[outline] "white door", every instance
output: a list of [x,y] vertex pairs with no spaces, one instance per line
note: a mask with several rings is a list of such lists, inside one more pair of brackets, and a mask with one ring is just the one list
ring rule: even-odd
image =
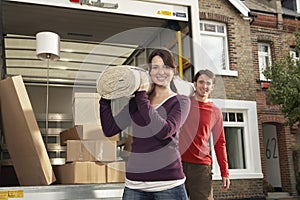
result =
[[263,127],[264,148],[265,153],[266,169],[267,180],[269,184],[270,184],[276,189],[281,189],[282,185],[281,184],[281,177],[279,161],[278,146],[277,134],[276,127],[275,125],[268,124],[264,124]]

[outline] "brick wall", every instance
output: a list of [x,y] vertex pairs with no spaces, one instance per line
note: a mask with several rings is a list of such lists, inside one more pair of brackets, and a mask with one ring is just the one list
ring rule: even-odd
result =
[[[200,20],[210,20],[225,23],[227,26],[228,43],[229,51],[230,69],[238,71],[238,77],[222,76],[217,78],[217,83],[222,83],[226,94],[224,98],[228,99],[241,100],[255,101],[256,95],[255,69],[253,67],[253,61],[251,33],[250,30],[249,21],[243,20],[240,16],[240,14],[237,9],[232,6],[228,1],[214,0],[199,0],[200,16]],[[264,199],[263,186],[263,179],[235,179],[231,181],[231,188],[227,191],[220,190],[221,186],[221,181],[214,181],[214,195],[216,200],[231,199],[253,198],[258,199]],[[223,98],[215,94],[217,93],[212,93],[212,97],[217,98]]]
[[[288,192],[293,195],[297,194],[295,187],[296,182],[295,181],[294,162],[291,148],[294,144],[293,139],[290,133],[290,128],[285,126],[286,119],[281,115],[280,106],[271,104],[268,100],[268,90],[262,89],[260,80],[259,79],[259,72],[257,50],[257,42],[265,42],[271,44],[272,59],[272,63],[276,62],[276,60],[284,58],[289,54],[290,46],[295,43],[293,35],[291,31],[295,26],[295,22],[288,20],[283,20],[283,26],[284,31],[280,28],[276,28],[276,16],[273,16],[272,20],[270,16],[257,16],[254,20],[251,26],[251,31],[253,54],[253,58],[254,60],[253,65],[255,73],[256,83],[256,96],[260,142],[263,174],[266,174],[266,168],[264,151],[263,136],[262,128],[263,124],[272,124],[276,126],[278,142],[279,159],[280,165],[282,189],[284,192]],[[285,24],[289,22],[292,24]],[[254,21],[258,19],[258,22]]]
[[273,28],[277,29],[277,21],[276,14],[263,15],[252,13],[253,16],[254,14],[254,21],[252,23],[253,26],[258,26],[266,28]]
[[239,180],[231,180],[231,186],[230,190],[225,191],[220,189],[222,185],[220,181],[215,181],[213,185],[214,195],[215,200],[236,199],[245,199],[249,198],[254,199],[264,199],[263,188],[263,183],[262,179],[244,179]]
[[[238,71],[238,77],[222,76],[216,80],[222,83],[223,88],[218,88],[225,90],[225,96],[219,97],[217,92],[212,94],[212,98],[222,98],[240,100],[257,101],[258,126],[260,142],[261,159],[263,174],[266,174],[266,168],[264,150],[262,127],[263,123],[270,123],[276,125],[278,141],[279,141],[280,168],[281,172],[282,188],[284,192],[288,192],[292,194],[296,194],[295,185],[295,176],[293,163],[292,148],[295,142],[290,133],[290,129],[284,125],[285,120],[280,111],[280,107],[276,105],[272,105],[268,100],[268,90],[261,87],[260,74],[258,63],[258,51],[257,46],[258,42],[265,42],[270,44],[271,48],[271,53],[273,63],[278,59],[284,58],[289,52],[290,46],[295,45],[295,40],[292,32],[300,28],[300,21],[293,18],[284,17],[282,22],[278,17],[276,13],[263,14],[258,12],[252,12],[254,21],[250,24],[249,22],[242,19],[238,10],[231,5],[229,1],[215,0],[199,0],[200,15],[200,20],[209,20],[226,23],[227,27],[230,67],[230,69]],[[233,180],[230,190],[226,192],[222,192],[218,190],[214,191],[216,199],[250,198],[256,195],[258,200],[263,194],[263,180],[252,179],[250,180]],[[216,181],[214,187],[219,188],[220,183]]]
[[285,17],[287,18],[284,18],[283,23],[283,29],[286,33],[289,32],[293,32],[299,30],[300,24],[300,23],[299,19],[291,17],[289,18]]
[[[221,76],[222,81],[218,81],[224,85],[225,94],[226,94],[225,98],[229,99],[242,100],[246,100],[255,101],[255,89],[254,76],[252,64],[253,61],[252,56],[252,49],[247,47],[251,46],[251,42],[249,22],[244,20],[240,17],[240,13],[227,1],[213,0],[199,0],[200,16],[200,20],[210,20],[225,23],[227,26],[228,44],[229,50],[230,70],[238,70],[238,77]],[[221,93],[217,92],[219,88],[215,88],[216,92],[212,93],[212,98],[223,98],[216,95]],[[247,89],[246,94],[244,91]]]

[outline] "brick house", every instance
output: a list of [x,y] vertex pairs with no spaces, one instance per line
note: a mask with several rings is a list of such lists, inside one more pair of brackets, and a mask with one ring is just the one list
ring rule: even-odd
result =
[[[257,126],[255,70],[253,66],[254,59],[251,46],[252,46],[249,12],[248,8],[240,1],[224,1],[214,0],[210,1],[204,0],[200,0],[199,3],[201,31],[201,47],[207,51],[204,59],[213,55],[218,56],[223,59],[212,58],[212,62],[216,70],[218,76],[217,87],[211,97],[219,100],[216,102],[223,110],[225,131],[227,143],[228,154],[231,182],[231,188],[227,191],[220,190],[220,177],[218,173],[218,166],[215,159],[213,167],[214,171],[214,195],[216,199],[242,199],[249,198],[264,199],[263,186],[263,176],[261,168],[260,149],[260,141]],[[224,33],[221,31],[214,33],[208,28],[215,26],[224,28]],[[223,47],[219,51],[212,48],[213,44]],[[224,104],[218,104],[220,100]]]
[[[244,165],[236,165],[237,162],[231,159],[237,155],[231,152],[233,146],[230,135],[235,132],[231,130],[235,125],[230,123],[230,116],[227,124],[226,117],[239,108],[234,108],[228,103],[222,107],[225,115],[224,122],[227,141],[229,141],[228,148],[229,165],[232,184],[230,190],[225,192],[219,190],[220,184],[218,177],[215,175],[214,189],[215,199],[222,199],[243,198],[258,199],[263,198],[270,192],[281,192],[293,196],[297,195],[296,187],[295,170],[297,173],[298,165],[294,160],[292,147],[297,143],[296,134],[298,130],[296,126],[290,127],[284,124],[286,120],[280,112],[279,106],[270,104],[267,99],[268,83],[262,73],[264,67],[271,65],[277,59],[282,58],[286,55],[290,54],[295,56],[298,55],[293,49],[295,47],[294,32],[299,27],[299,23],[296,19],[299,15],[299,2],[295,1],[278,1],[274,0],[268,1],[247,0],[241,1],[221,1],[215,0],[211,1],[199,0],[200,16],[200,23],[204,26],[208,24],[215,24],[226,27],[227,35],[224,36],[227,41],[222,47],[228,51],[228,61],[223,61],[222,69],[218,68],[217,72],[225,91],[225,101],[246,102],[256,101],[256,116],[252,119],[257,121],[259,140],[251,140],[247,135],[255,134],[255,130],[247,130],[251,125],[244,124],[242,131],[244,135],[243,140],[242,149],[243,154],[241,158],[245,159]],[[201,29],[201,36],[205,38],[217,43],[212,37],[218,37],[209,32],[209,30]],[[259,150],[253,154],[248,148],[253,148],[253,142],[258,142]],[[222,99],[219,95],[221,90],[217,90],[212,97]],[[262,172],[261,176],[257,173],[252,172],[253,167]],[[207,54],[217,53],[219,52],[210,50]],[[248,158],[251,157],[251,162],[247,163]],[[244,12],[248,12],[248,15],[243,15]],[[229,73],[223,72],[225,68]],[[250,142],[250,146],[247,146],[247,142]],[[247,116],[248,112],[243,114]],[[215,169],[219,167],[214,165]]]
[[256,100],[257,104],[258,120],[261,148],[262,168],[264,176],[264,183],[269,183],[269,191],[281,192],[286,192],[292,195],[297,195],[296,186],[295,175],[297,164],[293,158],[293,147],[297,142],[296,134],[297,130],[297,126],[291,127],[284,125],[286,119],[280,114],[280,108],[275,105],[271,105],[267,98],[268,88],[268,83],[262,73],[264,67],[271,66],[272,62],[290,55],[297,59],[297,54],[294,49],[295,45],[294,33],[300,25],[296,18],[299,16],[299,1],[264,1],[260,2],[251,0],[247,0],[243,2],[250,10],[250,16],[252,17],[251,26],[251,37],[253,52],[253,64],[255,72],[256,86]]

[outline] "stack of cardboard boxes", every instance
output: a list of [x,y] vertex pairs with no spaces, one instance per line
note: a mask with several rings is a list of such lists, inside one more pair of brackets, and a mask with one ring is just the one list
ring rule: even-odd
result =
[[112,183],[125,181],[125,162],[117,156],[117,147],[118,135],[108,138],[103,135],[102,129],[100,124],[99,105],[99,95],[95,93],[79,93],[74,95],[73,112],[74,126],[60,133],[61,145],[67,145],[67,149],[66,164],[52,166],[39,128],[21,75],[0,80],[0,110],[1,132],[5,137],[7,148],[13,164],[19,184],[31,186],[36,185],[49,185],[53,183],[72,184]]
[[58,181],[63,184],[87,184],[102,183],[125,182],[125,162],[118,157],[117,144],[119,137],[118,135],[108,138],[104,136],[100,123],[99,104],[100,96],[96,93],[75,93],[73,104],[73,111],[74,127],[73,127],[60,133],[60,139],[61,145],[67,145],[66,160],[66,164],[55,167],[55,170]]

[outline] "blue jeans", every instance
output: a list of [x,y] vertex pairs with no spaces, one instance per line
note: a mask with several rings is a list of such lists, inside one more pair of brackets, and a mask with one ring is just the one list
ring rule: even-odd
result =
[[147,192],[140,190],[132,189],[125,187],[122,199],[125,200],[188,200],[187,194],[186,191],[184,184],[183,184],[173,188],[161,191],[153,192]]

